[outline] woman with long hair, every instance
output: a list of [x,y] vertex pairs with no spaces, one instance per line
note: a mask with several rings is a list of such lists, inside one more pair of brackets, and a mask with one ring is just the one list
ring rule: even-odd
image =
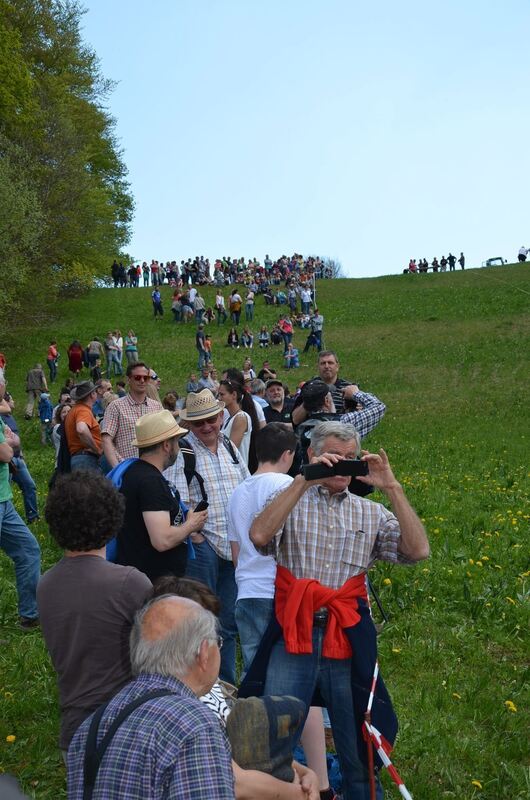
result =
[[68,352],[69,369],[75,376],[77,378],[83,366],[83,348],[78,340],[74,340],[69,347],[67,352]]
[[225,403],[225,409],[228,415],[223,424],[222,431],[239,450],[244,461],[252,473],[257,467],[257,460],[255,452],[254,437],[259,429],[259,425],[255,408],[251,395],[246,392],[240,381],[225,379],[220,382],[218,393],[218,399]]

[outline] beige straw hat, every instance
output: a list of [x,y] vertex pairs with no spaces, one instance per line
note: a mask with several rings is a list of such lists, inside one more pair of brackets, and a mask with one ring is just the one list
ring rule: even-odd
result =
[[164,410],[139,417],[135,425],[136,438],[130,443],[140,448],[156,444],[177,436],[183,436],[189,432],[180,426],[169,410]]
[[185,408],[179,411],[180,419],[192,422],[214,416],[224,409],[226,403],[217,400],[209,389],[205,389],[198,393],[191,392],[187,395]]

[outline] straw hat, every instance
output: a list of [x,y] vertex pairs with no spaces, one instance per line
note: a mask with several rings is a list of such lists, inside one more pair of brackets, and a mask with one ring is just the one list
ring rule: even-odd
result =
[[164,410],[139,417],[135,425],[136,438],[130,443],[140,448],[160,443],[176,436],[183,436],[189,432],[180,426],[169,410]]
[[224,409],[226,403],[217,400],[209,389],[205,389],[198,393],[191,392],[187,395],[186,402],[186,407],[180,411],[179,415],[182,420],[191,421],[206,419],[215,415]]

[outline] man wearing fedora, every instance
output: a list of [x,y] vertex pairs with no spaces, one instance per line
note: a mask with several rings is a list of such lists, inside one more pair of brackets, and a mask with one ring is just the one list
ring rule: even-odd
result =
[[182,506],[178,490],[161,474],[174,464],[179,452],[179,438],[188,432],[179,426],[171,412],[165,410],[142,416],[136,423],[136,437],[132,442],[139,452],[139,459],[132,461],[123,474],[120,490],[126,499],[124,522],[117,538],[117,562],[122,565],[135,566],[153,581],[157,577],[170,574],[182,577],[186,570],[188,547],[184,540],[193,533],[201,530],[207,519],[207,511],[194,512]]
[[71,472],[85,469],[100,470],[99,460],[102,454],[102,447],[100,426],[93,413],[92,408],[97,396],[95,386],[92,381],[86,381],[75,385],[70,394],[75,404],[65,421],[65,434],[71,461]]
[[[190,430],[185,442],[195,453],[195,472],[202,476],[208,500],[208,517],[201,532],[191,535],[196,557],[188,562],[186,574],[208,585],[221,601],[220,623],[224,644],[221,656],[220,678],[234,684],[237,628],[234,615],[237,592],[227,526],[227,509],[232,492],[250,474],[244,460],[221,432],[224,403],[216,399],[210,390],[205,389],[200,392],[187,394],[186,408],[180,411],[180,418]],[[184,460],[181,452],[172,467],[166,470],[165,475],[177,488],[184,502],[192,509],[204,498],[199,482],[195,476],[191,480],[189,486],[184,472]]]

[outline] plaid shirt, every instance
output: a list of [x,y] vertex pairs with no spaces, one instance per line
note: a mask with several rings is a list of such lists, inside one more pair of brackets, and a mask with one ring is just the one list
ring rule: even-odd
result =
[[[222,443],[222,434],[219,435],[217,454],[211,451],[191,432],[186,436],[186,440],[192,446],[196,456],[196,471],[203,477],[209,504],[206,525],[201,531],[217,554],[225,560],[231,560],[231,549],[228,539],[227,522],[228,504],[234,489],[250,475],[249,471],[237,449],[233,447],[235,453],[239,460],[239,464],[235,465],[228,450]],[[166,470],[163,474],[177,489],[183,502],[190,508],[194,508],[202,498],[197,478],[192,478],[189,488],[184,473],[184,459],[180,452],[174,465]]]
[[138,449],[130,443],[135,437],[135,423],[141,416],[163,410],[160,402],[147,397],[139,404],[128,393],[125,397],[113,401],[106,408],[101,425],[101,433],[110,435],[116,450],[121,459],[126,459],[132,457],[138,457]]
[[400,530],[397,518],[381,504],[361,498],[346,491],[331,495],[324,486],[312,486],[300,499],[288,517],[278,540],[274,540],[261,551],[269,553],[276,551],[277,562],[291,571],[296,578],[312,578],[330,588],[336,589],[342,586],[349,578],[367,570],[378,559],[396,563],[414,563],[398,552]]
[[363,405],[363,409],[359,411],[348,412],[344,413],[340,420],[343,423],[348,423],[353,425],[356,429],[361,439],[370,433],[373,429],[380,421],[384,415],[387,407],[375,396],[371,394],[359,391],[353,397],[355,400]]
[[[187,686],[173,678],[149,674],[142,674],[125,686],[110,702],[99,725],[98,744],[120,711],[130,702],[152,690],[167,689],[175,694],[153,699],[136,709],[118,728],[102,760],[96,781],[93,800],[145,800],[149,798],[155,800],[234,800],[233,776],[229,744],[219,722],[211,710],[198,699]],[[91,717],[80,726],[69,748],[67,766],[68,800],[83,800],[83,765],[85,748]]]

